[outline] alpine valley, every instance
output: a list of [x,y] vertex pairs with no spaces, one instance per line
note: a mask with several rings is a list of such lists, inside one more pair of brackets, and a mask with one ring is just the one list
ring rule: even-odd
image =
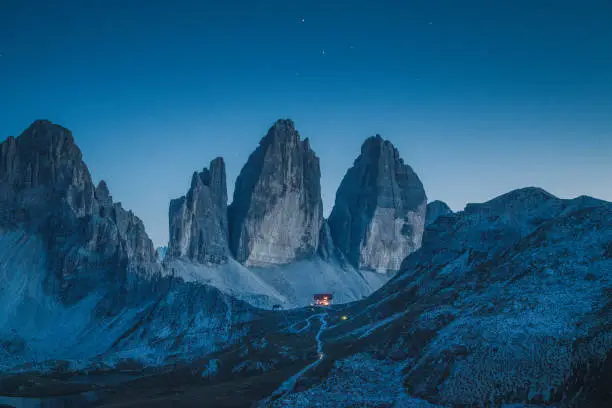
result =
[[[612,203],[585,196],[563,200],[535,186],[515,190],[455,213],[442,201],[428,203],[424,185],[391,142],[378,135],[366,139],[338,189],[329,219],[323,216],[319,160],[307,138],[302,138],[291,119],[275,121],[248,159],[237,178],[230,203],[224,158],[218,157],[192,175],[184,195],[169,202],[169,243],[156,250],[139,218],[114,200],[105,181],[95,184],[70,131],[46,120],[35,121],[19,137],[8,137],[0,148],[0,406],[25,407],[507,407],[609,407],[612,390]],[[333,306],[312,306],[313,294],[332,293]]]

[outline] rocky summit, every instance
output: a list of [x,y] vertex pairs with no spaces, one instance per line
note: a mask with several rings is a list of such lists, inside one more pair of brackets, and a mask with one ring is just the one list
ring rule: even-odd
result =
[[392,143],[379,135],[367,139],[363,144],[360,155],[345,175],[337,192],[334,206],[328,221],[332,237],[336,246],[346,257],[351,264],[358,268],[380,271],[397,271],[405,257],[420,247],[425,220],[427,199],[422,183],[410,166],[405,163]]
[[309,257],[317,253],[321,228],[323,223],[319,160],[311,148],[308,139],[302,140],[292,121],[287,119],[277,121],[270,129],[257,148],[250,156],[237,179],[232,203],[229,208],[230,247],[236,259],[248,266],[264,266],[289,263],[293,261]]
[[196,262],[217,264],[227,262],[229,257],[227,207],[227,191],[225,165],[223,159],[219,157],[211,161],[208,169],[204,168],[202,172],[193,174],[190,188],[186,196],[171,201],[169,211],[170,239],[168,253],[168,258],[174,258],[185,257]]
[[46,290],[53,293],[59,293],[65,302],[72,303],[86,296],[101,284],[122,285],[129,270],[150,273],[156,269],[153,244],[146,234],[143,223],[130,211],[124,210],[120,203],[114,203],[105,182],[101,181],[96,187],[69,130],[45,120],[39,120],[32,123],[18,138],[10,137],[0,145],[0,225],[7,230],[20,229],[43,237],[48,253],[45,259],[51,273],[45,279]]
[[446,203],[442,201],[437,200],[427,204],[426,215],[425,226],[432,224],[441,216],[453,214],[453,212]]

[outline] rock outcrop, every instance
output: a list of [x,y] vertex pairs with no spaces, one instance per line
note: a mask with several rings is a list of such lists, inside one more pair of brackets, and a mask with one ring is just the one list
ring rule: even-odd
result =
[[320,231],[318,252],[320,257],[325,260],[330,260],[334,256],[335,252],[335,248],[331,234],[330,228],[327,220],[324,220]]
[[160,246],[155,249],[156,258],[159,262],[163,262],[165,261],[168,248],[167,246]]
[[168,258],[174,258],[185,257],[195,262],[219,264],[227,262],[229,257],[228,236],[227,201],[227,191],[225,165],[223,159],[219,157],[211,161],[208,169],[204,168],[202,172],[193,174],[190,188],[186,196],[170,201],[169,216],[170,237],[168,251]]
[[146,234],[143,223],[130,211],[124,210],[120,203],[113,203],[106,183],[102,180],[96,187],[69,130],[45,120],[37,120],[17,138],[10,137],[0,145],[0,225],[5,229],[24,229],[43,238],[48,252],[47,258],[50,274],[45,281],[47,290],[60,296],[67,303],[76,302],[100,285],[126,285],[128,272],[155,273],[155,255],[152,242]]
[[363,144],[360,155],[355,161],[353,167],[348,170],[337,192],[335,204],[328,220],[332,237],[336,246],[355,267],[382,272],[399,270],[402,260],[420,247],[425,221],[427,198],[421,182],[411,167],[404,163],[397,150],[390,142],[378,135],[367,139]]
[[233,201],[229,208],[230,248],[236,259],[248,266],[263,266],[288,263],[311,256],[317,253],[321,228],[323,222],[321,197],[319,160],[310,147],[308,139],[302,141],[292,121],[287,119],[277,121],[263,138],[256,150],[252,153],[237,179]]
[[441,216],[453,214],[453,211],[449,208],[447,204],[441,201],[437,200],[427,204],[425,227],[433,223]]

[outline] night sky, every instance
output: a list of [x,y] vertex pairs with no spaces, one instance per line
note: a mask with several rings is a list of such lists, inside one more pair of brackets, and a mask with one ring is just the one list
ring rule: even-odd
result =
[[115,199],[141,217],[156,245],[165,245],[168,235],[167,216],[169,200],[186,194],[192,173],[220,154],[226,159],[230,198],[237,173],[271,124],[278,118],[290,117],[321,159],[323,201],[329,213],[341,178],[357,156],[363,139],[377,133],[392,141],[423,181],[430,200],[443,199],[455,210],[523,186],[539,186],[565,199],[585,194],[612,201],[612,0],[415,1],[307,0],[198,1],[106,0],[52,1],[0,0],[0,136],[17,135],[37,118],[48,119],[71,129],[96,182],[105,178]]

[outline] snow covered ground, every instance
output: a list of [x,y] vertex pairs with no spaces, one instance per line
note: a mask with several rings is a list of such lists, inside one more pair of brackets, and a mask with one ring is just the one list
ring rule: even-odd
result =
[[390,275],[367,271],[360,271],[316,258],[290,264],[264,268],[248,268],[233,260],[223,265],[203,265],[180,259],[171,261],[166,264],[167,273],[180,277],[188,282],[197,282],[212,285],[225,293],[246,301],[258,307],[269,308],[276,304],[286,309],[310,305],[314,293],[333,293],[335,303],[345,303],[362,299],[379,288],[389,279]]
[[264,281],[256,274],[251,270],[231,258],[228,263],[221,265],[207,265],[195,263],[188,260],[178,259],[174,259],[166,264],[166,273],[173,276],[181,278],[187,282],[191,282],[207,284],[215,287],[225,293],[246,301],[256,306],[264,308],[270,308],[275,304],[287,304],[289,300],[273,287]]
[[18,230],[14,231],[0,231],[0,304],[2,308],[0,315],[0,372],[15,371],[50,371],[66,363],[71,370],[87,369],[93,365],[112,366],[131,360],[146,365],[159,365],[172,356],[187,360],[191,357],[205,355],[245,334],[235,328],[235,324],[249,320],[250,306],[235,300],[211,286],[183,282],[166,278],[140,278],[129,291],[119,295],[110,291],[103,281],[97,289],[85,294],[82,300],[72,304],[63,303],[59,297],[51,292],[54,277],[48,270],[45,245],[38,236]]
[[101,320],[97,325],[92,325],[93,311],[99,299],[98,294],[92,294],[76,305],[67,307],[59,303],[56,298],[45,293],[43,282],[46,274],[43,242],[35,236],[20,232],[9,232],[0,235],[0,303],[3,307],[0,320],[0,368],[21,362],[35,364],[58,356],[75,361],[87,359],[109,348],[116,337],[121,334],[126,327],[116,323],[120,320],[128,322],[137,314],[138,310],[127,310],[116,318],[105,321]]

